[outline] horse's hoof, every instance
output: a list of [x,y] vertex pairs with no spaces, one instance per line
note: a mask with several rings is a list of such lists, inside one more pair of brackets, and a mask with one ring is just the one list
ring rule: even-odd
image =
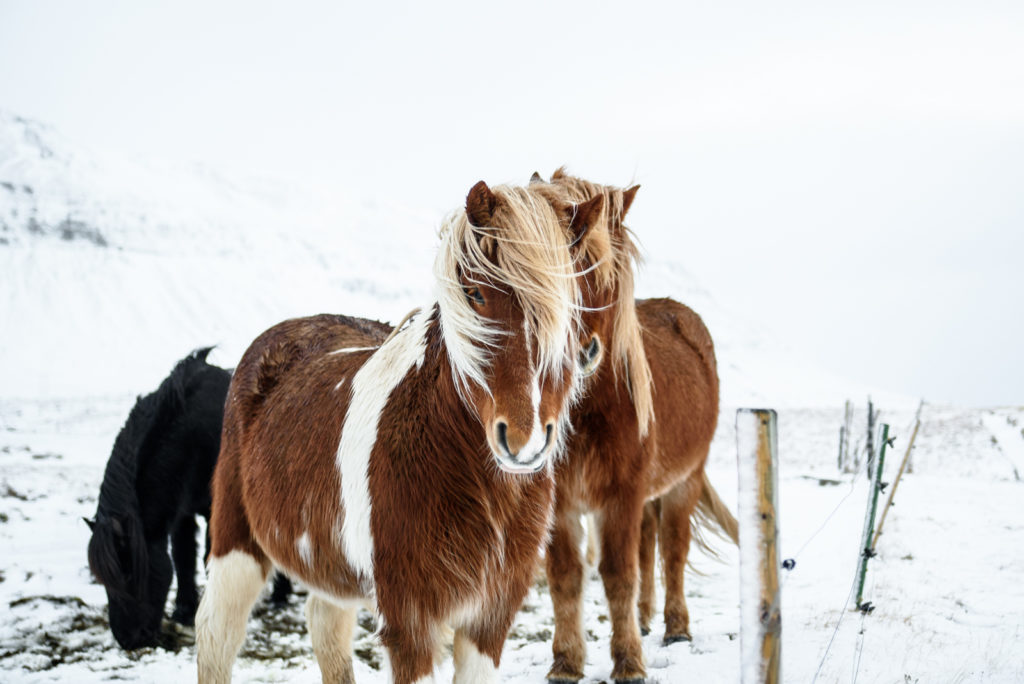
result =
[[650,634],[650,628],[648,627],[641,626],[640,628],[640,632],[642,636],[646,636]]
[[547,677],[547,684],[578,684],[581,678],[555,677]]
[[676,643],[684,642],[688,642],[692,641],[692,637],[688,634],[670,635],[666,634],[663,640],[663,645],[670,645]]
[[613,680],[614,684],[645,684],[645,679],[642,677],[638,678],[618,679]]

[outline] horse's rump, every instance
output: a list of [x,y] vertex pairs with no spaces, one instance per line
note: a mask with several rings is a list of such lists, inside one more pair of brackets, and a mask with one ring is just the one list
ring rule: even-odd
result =
[[687,306],[668,298],[637,300],[637,314],[643,328],[644,345],[654,381],[654,403],[657,419],[647,446],[661,451],[651,464],[650,480],[647,497],[661,495],[677,482],[704,465],[708,448],[717,425],[719,396],[719,387],[715,354],[710,334],[700,317]]

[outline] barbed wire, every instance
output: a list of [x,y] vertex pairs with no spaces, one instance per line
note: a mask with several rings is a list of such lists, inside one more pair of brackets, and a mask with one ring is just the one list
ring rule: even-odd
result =
[[848,595],[843,605],[840,610],[840,614],[836,626],[826,647],[823,655],[818,667],[812,680],[812,684],[816,682],[833,643],[838,632],[839,628],[846,613],[847,607],[856,590],[857,576],[855,572]]

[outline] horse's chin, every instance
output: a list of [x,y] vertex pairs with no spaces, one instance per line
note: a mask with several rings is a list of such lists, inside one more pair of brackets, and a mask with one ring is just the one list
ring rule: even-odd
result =
[[506,473],[519,476],[529,476],[543,471],[549,462],[548,453],[540,453],[530,461],[526,462],[518,462],[510,461],[507,457],[496,454],[493,455],[500,470]]

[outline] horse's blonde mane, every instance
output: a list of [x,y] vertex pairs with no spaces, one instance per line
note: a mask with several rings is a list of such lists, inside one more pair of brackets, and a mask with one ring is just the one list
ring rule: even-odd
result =
[[514,186],[496,186],[491,189],[497,199],[493,219],[483,228],[470,225],[464,209],[450,215],[440,229],[441,244],[434,268],[442,334],[461,394],[473,383],[488,390],[484,372],[490,360],[490,352],[503,333],[478,314],[467,302],[460,276],[512,293],[523,310],[529,335],[538,341],[539,369],[560,377],[563,370],[575,362],[575,355],[569,345],[575,341],[574,331],[578,323],[579,293],[572,261],[559,217],[546,199],[537,192]]
[[653,405],[653,379],[644,350],[641,326],[637,316],[635,304],[635,267],[642,262],[642,256],[630,230],[622,224],[625,191],[620,188],[601,185],[568,175],[562,167],[552,174],[551,184],[564,191],[566,200],[576,203],[584,202],[602,193],[605,199],[606,230],[591,230],[585,237],[582,247],[588,261],[592,264],[593,282],[598,288],[605,290],[617,287],[618,292],[611,344],[613,373],[617,382],[623,372],[637,414],[640,434],[646,437],[651,422],[655,419]]

